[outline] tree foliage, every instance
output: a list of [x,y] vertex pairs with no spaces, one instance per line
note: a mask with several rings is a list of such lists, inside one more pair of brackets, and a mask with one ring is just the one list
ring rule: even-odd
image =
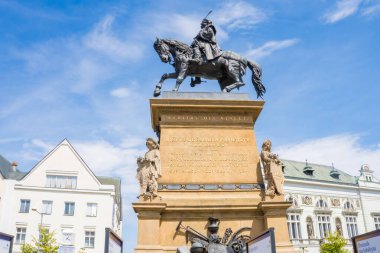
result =
[[346,249],[343,248],[346,246],[346,241],[339,233],[335,232],[336,233],[331,233],[326,239],[326,241],[322,243],[320,251],[320,253],[348,253],[350,252]]
[[22,253],[36,253],[39,245],[40,253],[58,253],[59,247],[56,240],[54,236],[54,232],[49,233],[46,229],[41,229],[40,232],[40,241],[33,237],[33,241],[34,245],[33,245],[26,243],[22,245],[21,250]]

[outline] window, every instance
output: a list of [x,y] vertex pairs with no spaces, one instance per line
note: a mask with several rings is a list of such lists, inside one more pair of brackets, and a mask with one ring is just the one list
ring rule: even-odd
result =
[[29,213],[30,205],[30,200],[22,199],[21,198],[20,204],[20,208],[19,212],[22,213]]
[[378,230],[376,229],[380,229],[380,216],[374,216],[375,229]]
[[372,182],[372,176],[366,176],[366,181],[368,181]]
[[75,176],[65,176],[51,175],[47,175],[46,186],[46,187],[57,188],[76,189],[77,185],[77,177]]
[[16,227],[16,244],[21,244],[25,243],[26,232],[26,228],[22,228],[18,227],[17,229]]
[[327,208],[328,206],[327,207],[327,202],[321,199],[319,200],[318,201],[316,205],[316,207],[323,208]]
[[358,230],[356,217],[354,216],[346,216],[346,221],[347,227],[349,238],[353,237],[354,236],[358,235]]
[[65,215],[72,215],[70,216],[74,215],[75,205],[75,203],[73,202],[65,202],[64,216]]
[[347,200],[344,204],[344,209],[354,209],[354,207],[352,203],[348,201]]
[[93,217],[97,216],[97,204],[95,203],[87,203],[87,211],[86,215],[89,216]]
[[289,234],[290,239],[301,239],[302,235],[301,237],[300,222],[300,216],[297,214],[288,214],[288,222],[287,222]]
[[331,231],[330,218],[330,216],[326,215],[318,215],[317,218],[319,230],[320,236],[320,238],[323,238],[329,235]]
[[95,232],[93,231],[86,231],[85,234],[85,247],[93,248],[94,247],[95,237]]
[[42,203],[42,213],[48,215],[50,215],[52,212],[52,206],[53,202],[51,201],[43,200]]

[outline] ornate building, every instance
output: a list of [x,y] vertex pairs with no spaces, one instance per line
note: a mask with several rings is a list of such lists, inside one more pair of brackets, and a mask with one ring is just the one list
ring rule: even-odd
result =
[[120,186],[120,179],[116,178],[96,176],[86,164],[68,141],[64,140],[51,151],[26,174],[17,169],[16,164],[11,164],[0,155],[0,231],[14,236],[14,243],[13,252],[21,252],[20,248],[23,243],[33,243],[33,238],[38,238],[40,226],[54,233],[61,252],[70,253],[78,252],[81,248],[88,252],[103,252],[105,245],[106,228],[112,229],[117,235],[121,236],[122,220]]
[[284,165],[286,199],[294,203],[287,211],[289,236],[295,248],[303,252],[319,252],[319,246],[325,236],[330,233],[336,231],[343,235],[347,240],[348,244],[346,248],[352,250],[351,237],[360,234],[368,232],[376,229],[380,229],[380,183],[374,176],[368,165],[363,165],[360,170],[360,176],[356,177],[350,175],[331,166],[312,164],[287,160],[282,160]]

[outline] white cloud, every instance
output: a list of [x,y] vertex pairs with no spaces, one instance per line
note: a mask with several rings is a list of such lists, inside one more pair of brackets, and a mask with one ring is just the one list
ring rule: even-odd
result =
[[331,10],[327,12],[323,15],[322,20],[326,23],[335,23],[350,16],[354,14],[358,11],[360,4],[363,0],[339,0],[336,4],[336,6]]
[[150,26],[145,27],[140,29],[146,29],[148,34],[147,35],[153,38],[155,37],[164,38],[170,38],[180,40],[186,43],[191,42],[198,32],[200,28],[200,24],[201,20],[199,16],[195,15],[188,15],[174,14],[168,15],[156,14],[152,14],[151,17],[152,22],[150,22]]
[[255,7],[247,2],[241,1],[233,1],[225,4],[219,10],[215,11],[215,15],[211,14],[211,19],[214,20],[217,25],[224,27],[228,29],[247,29],[265,20],[267,16],[263,11]]
[[114,34],[112,28],[114,21],[114,17],[111,15],[107,15],[84,37],[83,41],[85,46],[98,52],[104,54],[109,57],[116,61],[125,61],[129,59],[137,59],[142,57],[142,48],[139,43],[132,43],[127,40],[123,40],[119,37]]
[[359,174],[358,171],[363,164],[368,164],[375,172],[380,166],[380,145],[374,148],[365,147],[359,144],[360,139],[360,135],[350,134],[345,134],[341,135],[337,135],[316,139],[309,140],[299,143],[282,146],[275,148],[274,152],[278,153],[281,158],[299,161],[305,161],[306,158],[309,162],[330,165],[333,163],[336,168],[344,171],[354,176]]
[[[264,21],[268,16],[263,11],[244,1],[235,2],[231,1],[223,5],[212,13],[208,18],[213,21],[213,22],[217,28],[217,37],[218,41],[222,41],[228,39],[228,34],[227,30],[248,29],[259,23]],[[175,13],[170,15],[164,14],[150,14],[150,27],[143,28],[142,30],[147,29],[149,35],[162,38],[171,38],[181,40],[181,41],[190,43],[200,30],[200,24],[205,14],[190,14],[184,15]]]
[[118,88],[111,90],[110,95],[119,98],[124,98],[130,96],[131,92],[129,88],[125,87],[121,87],[119,88]]
[[297,39],[286,39],[288,40],[273,41],[269,41],[267,42],[263,45],[257,48],[249,50],[246,54],[247,57],[251,57],[255,59],[260,59],[271,54],[275,51],[289,47],[294,45],[300,41]]
[[379,4],[377,5],[376,5],[364,8],[361,13],[362,16],[371,16],[376,14],[380,12],[380,4]]

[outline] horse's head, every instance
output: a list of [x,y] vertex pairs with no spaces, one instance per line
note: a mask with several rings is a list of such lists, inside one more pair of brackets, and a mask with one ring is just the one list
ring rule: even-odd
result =
[[169,47],[165,42],[164,40],[157,38],[155,42],[154,43],[154,48],[158,54],[162,62],[167,63],[168,63],[171,61],[171,57]]

